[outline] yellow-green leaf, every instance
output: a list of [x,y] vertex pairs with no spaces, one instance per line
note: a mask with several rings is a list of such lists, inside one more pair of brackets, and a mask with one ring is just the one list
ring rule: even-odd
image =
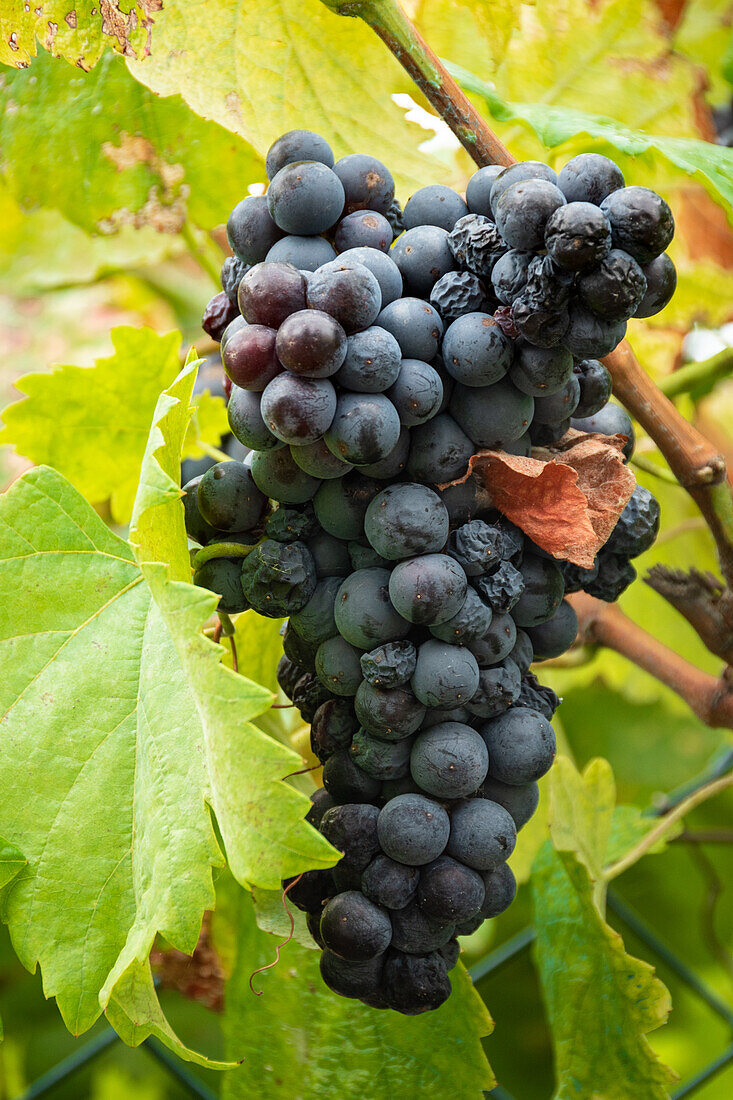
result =
[[37,43],[56,56],[65,58],[70,64],[82,69],[91,69],[107,46],[127,55],[145,56],[155,13],[162,7],[161,0],[106,0],[105,4],[96,0],[46,0],[42,3],[30,3],[26,0],[3,0],[0,16],[0,63],[17,67],[26,67],[37,52]]

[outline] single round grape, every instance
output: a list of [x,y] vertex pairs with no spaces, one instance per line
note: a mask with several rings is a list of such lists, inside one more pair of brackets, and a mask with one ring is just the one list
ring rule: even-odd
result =
[[389,598],[389,572],[383,569],[373,568],[357,571],[345,579],[338,593],[335,609],[336,624],[342,636],[353,645],[363,650],[369,650],[382,643],[399,640],[407,636],[411,625],[396,612]]
[[283,650],[285,655],[300,671],[293,675],[291,687],[285,693],[292,699],[294,688],[301,676],[307,671],[315,671],[315,655],[318,647],[304,641],[287,623],[280,631],[283,641]]
[[631,558],[637,557],[652,546],[659,530],[661,512],[659,503],[649,490],[637,484],[609,538],[604,549],[614,554]]
[[675,293],[677,282],[677,274],[674,264],[667,254],[663,253],[650,262],[642,266],[642,270],[647,283],[647,289],[634,314],[634,318],[645,318],[658,314],[669,302]]
[[197,493],[198,487],[204,475],[200,474],[183,485],[184,520],[187,534],[192,540],[199,543],[203,546],[209,541],[213,540],[220,541],[221,533],[204,519],[199,510],[197,500]]
[[290,625],[303,639],[313,644],[319,644],[338,634],[334,618],[334,608],[337,592],[341,582],[340,577],[331,577],[318,582],[308,602],[297,612],[290,616]]
[[558,657],[571,647],[577,636],[578,624],[577,616],[573,607],[564,599],[551,618],[536,626],[528,628],[528,633],[532,643],[534,654],[534,659],[539,661],[551,658]]
[[365,246],[361,246],[343,251],[340,256],[340,260],[359,263],[366,267],[376,278],[380,288],[383,308],[401,297],[403,286],[403,280],[398,268],[390,256],[376,249]]
[[413,867],[429,863],[443,853],[450,834],[450,821],[447,813],[440,804],[420,794],[407,793],[393,798],[381,809],[377,824],[379,843],[384,853],[396,862]]
[[227,342],[222,361],[226,375],[241,389],[261,392],[272,379],[282,372],[282,366],[276,353],[276,330],[259,324],[248,324],[233,334]]
[[522,785],[535,782],[551,768],[555,753],[555,736],[552,727],[542,714],[533,709],[517,706],[498,717],[492,719],[481,726],[481,733],[488,748],[491,776],[511,785]]
[[364,465],[360,468],[362,473],[378,480],[391,480],[397,478],[405,471],[410,447],[410,430],[403,426],[394,448],[382,459],[377,462]]
[[266,499],[255,483],[251,472],[243,463],[229,461],[215,464],[203,476],[197,488],[197,505],[201,515],[207,523],[221,531],[249,531],[255,526],[264,511]]
[[480,911],[481,918],[488,919],[498,916],[510,906],[516,895],[517,884],[513,872],[507,863],[502,863],[485,872],[482,876],[485,888],[485,899]]
[[572,373],[569,379],[561,389],[550,395],[535,398],[535,406],[533,424],[547,425],[558,425],[567,421],[575,412],[580,399],[580,385],[576,376]]
[[581,305],[576,304],[569,310],[569,325],[563,337],[565,345],[577,359],[592,356],[602,358],[611,353],[624,338],[627,326],[625,321],[611,321],[597,316]]
[[437,226],[423,225],[408,230],[398,238],[391,250],[392,257],[400,270],[408,292],[419,297],[428,296],[432,288],[441,276],[454,269],[454,259],[449,245],[448,232]]
[[462,198],[450,188],[443,185],[433,184],[421,188],[411,196],[404,208],[403,221],[406,230],[425,225],[434,225],[450,231],[457,220],[468,213],[468,207]]
[[320,831],[331,844],[342,852],[352,865],[362,872],[380,851],[377,832],[378,808],[368,803],[337,806],[326,810],[322,819]]
[[319,579],[328,576],[338,576],[345,577],[352,571],[352,567],[347,547],[344,542],[321,530],[309,539],[309,547],[311,551],[316,569],[316,574]]
[[414,692],[420,700],[430,707],[453,707],[467,703],[475,693],[479,680],[479,671],[476,659],[467,647],[446,643],[436,639],[428,639],[419,647],[416,669],[411,681]]
[[362,771],[354,761],[346,748],[333,753],[326,761],[323,770],[323,784],[338,804],[369,802],[375,802],[381,793],[381,782]]
[[573,369],[580,386],[580,399],[574,415],[578,418],[586,418],[594,415],[602,409],[610,399],[612,391],[612,381],[610,373],[604,365],[596,359],[586,359],[576,362]]
[[536,178],[515,183],[502,191],[498,200],[494,198],[494,192],[502,177],[498,177],[492,190],[492,201],[497,228],[510,248],[526,251],[538,250],[544,247],[544,238],[546,226],[553,213],[566,202],[564,195],[554,184],[546,180]]
[[322,310],[335,318],[348,334],[368,328],[376,319],[381,309],[381,294],[376,277],[362,264],[340,258],[322,266],[310,278],[307,291],[307,299],[309,308]]
[[389,398],[398,412],[401,423],[405,426],[410,427],[424,423],[436,415],[441,405],[443,397],[443,386],[439,375],[433,367],[426,363],[416,359],[402,359],[397,379],[387,392]]
[[226,229],[228,242],[238,259],[248,264],[257,264],[264,261],[269,250],[283,235],[282,231],[274,222],[269,212],[267,198],[263,196],[247,196],[237,204],[229,215]]
[[362,893],[376,904],[385,906],[391,910],[402,909],[411,902],[417,889],[420,873],[416,867],[411,867],[397,862],[381,852],[372,861],[362,873],[361,882]]
[[488,165],[479,169],[469,179],[466,190],[466,202],[470,212],[485,216],[491,217],[491,190],[496,179],[503,170],[502,165]]
[[462,607],[449,619],[441,623],[435,623],[430,626],[431,633],[438,639],[451,644],[465,644],[481,640],[486,634],[491,626],[492,616],[492,609],[480,597],[473,588],[468,587]]
[[322,763],[339,750],[349,748],[351,741],[359,726],[353,710],[353,705],[348,697],[328,699],[317,708],[311,724],[311,749]]
[[279,170],[270,183],[267,193],[268,210],[275,223],[286,233],[304,236],[321,234],[335,224],[343,210],[345,196],[343,186],[333,170],[319,161],[300,161],[289,163]]
[[522,161],[514,164],[497,173],[496,178],[492,186],[490,198],[492,210],[495,211],[497,203],[504,191],[514,184],[531,180],[545,180],[555,185],[557,178],[555,171],[547,165],[538,161]]
[[442,354],[448,372],[458,381],[470,387],[489,386],[504,377],[512,362],[514,351],[512,341],[505,335],[492,316],[482,313],[470,313],[457,319],[448,327],[443,340]]
[[621,249],[631,255],[640,263],[649,263],[666,250],[674,235],[674,219],[671,211],[664,199],[651,189],[638,186],[618,188],[606,197],[601,204],[601,209],[608,218],[612,229],[614,247]]
[[366,247],[374,248],[384,253],[388,252],[394,236],[391,226],[385,217],[377,211],[359,210],[346,215],[335,228],[334,241],[339,254],[353,248]]
[[[321,683],[336,695],[344,697],[354,697],[362,680],[360,661],[360,651],[351,645],[342,636],[338,635],[324,641],[319,645],[315,658],[315,670]],[[336,577],[331,579],[339,582],[341,578]]]
[[631,420],[625,410],[613,402],[608,402],[593,415],[585,418],[575,417],[571,418],[571,426],[578,431],[609,436],[619,434],[627,436],[627,442],[624,446],[623,452],[627,460],[631,457],[635,444],[635,434]]
[[392,484],[377,494],[366,509],[364,520],[364,531],[370,543],[378,553],[390,561],[441,550],[448,536],[449,524],[448,512],[437,494],[425,486],[414,483]]
[[437,951],[453,936],[456,924],[428,915],[414,900],[406,906],[393,914],[393,948],[406,952],[408,956],[425,955],[429,952]]
[[252,476],[257,486],[265,496],[285,504],[301,504],[313,498],[321,484],[320,480],[307,474],[296,465],[288,448],[283,448],[278,450],[260,451],[253,452],[251,467]]
[[302,445],[315,442],[328,431],[336,412],[337,400],[333,385],[326,379],[303,378],[288,372],[283,372],[271,381],[262,393],[261,410],[263,418],[270,431],[285,442],[296,445]]
[[460,923],[478,913],[484,901],[485,889],[482,877],[475,871],[447,855],[443,855],[420,872],[420,880],[417,892],[417,903],[425,914],[446,923]]
[[305,871],[298,879],[292,878],[285,880],[283,885],[287,888],[287,900],[292,902],[301,911],[320,910],[324,902],[334,894],[333,876],[330,870],[318,870]]
[[527,672],[533,660],[534,653],[530,637],[524,630],[518,628],[516,642],[509,656],[517,666],[522,674]]
[[291,454],[296,464],[307,473],[315,477],[327,480],[344,477],[354,467],[333,454],[327,446],[325,440],[321,439],[309,444],[291,447]]
[[433,361],[438,352],[443,331],[443,323],[437,311],[427,302],[422,299],[408,296],[385,304],[377,319],[377,324],[392,334],[398,342],[403,357],[418,359],[425,362]]
[[564,387],[573,375],[573,359],[568,350],[562,346],[551,348],[538,348],[524,341],[517,341],[514,362],[509,372],[509,379],[520,391],[533,397],[544,397],[557,392]]
[[450,413],[469,438],[479,447],[494,449],[502,449],[518,439],[525,433],[532,420],[534,409],[534,398],[520,392],[509,380],[503,379],[490,386],[480,387],[457,384],[450,403]]
[[194,573],[193,583],[199,587],[207,589],[219,595],[218,610],[227,614],[237,614],[245,610],[248,605],[242,591],[241,577],[242,559],[218,557],[207,561]]
[[335,805],[333,800],[325,788],[320,787],[310,795],[312,806],[306,815],[306,820],[316,828],[320,826],[321,820],[327,809]]
[[446,554],[424,554],[402,561],[393,569],[389,581],[389,594],[393,605],[404,618],[419,625],[448,622],[461,608],[466,598],[467,584],[466,576],[461,566]]
[[293,614],[305,607],[317,586],[312,556],[303,542],[285,544],[266,538],[245,558],[242,567],[242,586],[245,596],[253,608],[263,615],[275,618]]
[[584,270],[603,261],[611,249],[611,229],[609,221],[597,206],[586,202],[570,202],[556,210],[548,220],[545,229],[545,246],[553,261],[561,267],[574,272]]
[[368,393],[381,393],[389,388],[396,380],[399,374],[401,362],[401,352],[399,344],[393,335],[385,329],[375,325],[349,337],[345,358],[336,378],[337,383],[349,391]]
[[519,786],[506,784],[488,774],[478,793],[480,797],[485,798],[504,807],[514,820],[517,832],[530,820],[537,808],[539,801],[539,789],[537,783],[533,782]]
[[493,717],[502,713],[518,701],[521,694],[522,678],[519,669],[510,657],[502,662],[479,670],[479,683],[470,701],[466,702],[466,708],[472,716],[482,718]]
[[491,279],[494,293],[499,301],[510,306],[521,293],[527,282],[529,266],[533,258],[533,253],[510,250],[499,257],[492,270]]
[[553,560],[533,554],[524,554],[521,570],[525,585],[522,594],[512,610],[512,617],[517,625],[526,629],[537,625],[551,618],[557,609],[564,595],[564,584],[562,572],[559,567]]
[[445,961],[437,951],[418,955],[408,954],[395,951],[388,954],[384,967],[382,987],[387,1006],[405,1015],[416,1015],[439,1008],[450,997],[451,987]]
[[383,163],[371,155],[355,153],[342,157],[334,166],[334,171],[341,181],[345,192],[346,207],[348,211],[363,209],[375,210],[386,215],[394,199],[395,188],[392,175]]
[[328,314],[314,309],[307,309],[290,315],[281,325],[276,335],[276,345],[277,356],[283,366],[293,373],[309,378],[326,378],[336,373],[344,361],[347,351],[347,340],[345,332],[336,320]]
[[241,280],[238,293],[239,305],[242,314],[250,325],[259,324],[276,329],[289,315],[306,307],[306,281],[302,273],[287,263],[256,263]]
[[577,289],[584,304],[590,311],[606,321],[624,321],[635,315],[647,289],[647,281],[641,266],[628,254],[621,250],[613,248],[596,267],[582,274],[577,283]]
[[328,988],[343,997],[360,999],[374,995],[380,990],[383,970],[383,957],[381,956],[362,962],[347,961],[327,949],[320,956],[320,970],[322,979]]
[[583,153],[572,158],[567,162],[558,175],[557,184],[569,203],[577,201],[591,203],[599,206],[610,193],[624,186],[624,178],[616,164],[608,158],[596,153]]
[[364,532],[364,519],[368,504],[379,490],[379,483],[357,473],[352,473],[344,478],[331,480],[321,486],[314,499],[314,506],[317,518],[326,532],[340,539],[351,540],[360,538]]
[[462,798],[475,792],[487,774],[489,757],[485,742],[479,733],[469,726],[454,722],[445,722],[419,734],[414,743],[411,755],[411,775],[422,789],[440,799]]
[[234,386],[227,407],[227,417],[230,430],[237,440],[249,448],[259,451],[278,449],[284,446],[283,442],[273,435],[263,420],[260,407],[261,400],[259,393]]
[[267,253],[265,258],[267,262],[281,262],[289,264],[301,271],[314,271],[322,265],[336,258],[336,252],[329,242],[319,235],[311,236],[286,235],[274,244]]
[[412,478],[435,484],[444,484],[462,476],[467,471],[469,459],[476,452],[472,442],[450,415],[443,413],[438,415],[426,424],[418,426],[412,430],[407,470]]
[[354,393],[342,392],[337,400],[334,416],[325,437],[325,441],[330,450],[345,462],[362,466],[379,462],[387,457],[398,443],[401,427],[398,411],[390,399],[381,393]]
[[319,161],[329,167],[333,167],[334,157],[332,150],[324,138],[314,132],[303,129],[294,129],[280,136],[270,147],[266,156],[266,173],[270,181],[280,170],[288,164],[300,161]]
[[355,710],[357,717],[367,732],[386,741],[398,741],[411,736],[418,729],[425,714],[425,708],[408,687],[380,688],[364,680],[359,686],[355,700]]
[[409,762],[411,745],[410,738],[391,743],[373,735],[361,727],[354,736],[350,750],[352,757],[365,772],[381,780],[393,780],[401,778],[409,774]]
[[392,938],[391,922],[387,913],[357,891],[348,891],[332,898],[325,906],[321,919],[320,932],[326,947],[341,957],[353,961],[364,961],[375,957],[385,951]]
[[498,663],[508,657],[516,643],[517,631],[516,625],[510,614],[498,614],[494,613],[490,628],[481,640],[477,642],[467,642],[466,644],[476,658],[479,668],[489,667]]

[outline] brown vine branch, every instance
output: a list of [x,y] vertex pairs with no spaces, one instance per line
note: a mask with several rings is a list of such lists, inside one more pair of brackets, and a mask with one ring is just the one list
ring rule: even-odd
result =
[[733,665],[733,592],[722,585],[714,575],[693,569],[689,571],[674,570],[661,565],[655,565],[645,577],[645,582],[672,605],[694,628],[707,648],[729,665]]
[[698,669],[636,624],[617,607],[603,602],[583,593],[578,593],[568,597],[578,616],[579,628],[578,639],[581,643],[600,645],[619,653],[675,691],[704,723],[710,726],[733,729],[733,679],[728,668],[719,679]]
[[[629,411],[654,440],[677,478],[697,503],[716,541],[723,575],[728,584],[733,588],[733,495],[726,479],[725,461],[719,451],[687,422],[642,369],[629,344],[625,341],[604,361],[612,375],[614,391]],[[340,15],[359,17],[380,37],[479,166],[495,163],[509,166],[515,160],[419,34],[397,0],[322,0],[325,6]]]

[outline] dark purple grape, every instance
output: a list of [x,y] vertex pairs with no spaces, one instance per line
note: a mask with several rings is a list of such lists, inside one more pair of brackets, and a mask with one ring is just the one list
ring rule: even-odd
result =
[[367,210],[358,210],[347,215],[337,225],[334,236],[334,242],[337,250],[340,254],[352,248],[365,247],[374,248],[384,253],[388,252],[393,240],[393,231],[387,219],[377,211]]
[[220,341],[227,327],[238,315],[239,307],[231,301],[226,293],[222,291],[211,299],[207,305],[202,318],[202,327],[213,340]]
[[222,358],[225,373],[234,384],[242,389],[261,392],[283,369],[276,353],[276,330],[260,324],[247,324],[236,332],[228,339]]
[[239,291],[239,307],[248,324],[260,324],[276,329],[289,315],[306,307],[306,281],[302,273],[289,264],[281,263],[257,263],[247,273],[240,282]]
[[307,309],[290,315],[281,325],[276,334],[276,349],[278,358],[284,367],[295,374],[310,378],[327,378],[337,372],[345,359],[347,348],[346,334],[340,324],[331,315],[315,309]]

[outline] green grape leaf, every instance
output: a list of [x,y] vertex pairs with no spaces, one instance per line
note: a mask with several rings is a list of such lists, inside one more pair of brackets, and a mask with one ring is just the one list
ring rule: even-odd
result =
[[[113,233],[124,228],[151,228],[165,234],[179,234],[188,218],[207,229],[225,221],[232,207],[246,194],[247,185],[265,177],[261,160],[240,138],[193,112],[178,95],[161,98],[133,79],[123,60],[108,52],[91,73],[83,73],[44,53],[30,69],[7,72],[0,87],[0,168],[6,183],[23,208],[31,209],[39,205],[57,208],[67,220],[89,232]],[[84,143],[98,151],[94,158],[69,156],[69,150],[79,143],[82,134]]]
[[94,367],[62,366],[47,372],[24,375],[15,385],[27,397],[3,410],[4,427],[0,433],[0,443],[11,444],[21,454],[36,463],[54,466],[94,504],[110,500],[113,519],[122,524],[130,516],[153,413],[160,391],[172,382],[179,370],[180,333],[173,332],[161,337],[149,328],[120,327],[112,330],[113,355],[97,360]]
[[[285,620],[268,618],[259,614],[252,609],[237,616],[235,620],[235,643],[240,667],[245,667],[252,679],[277,694],[278,688],[276,674],[277,664],[283,654],[280,630]],[[231,653],[226,659],[230,665]]]
[[91,69],[107,46],[129,56],[144,56],[147,52],[154,15],[162,6],[162,0],[108,0],[104,3],[93,0],[45,0],[42,4],[32,4],[24,0],[4,0],[0,17],[0,64],[26,68],[37,53],[37,40],[45,50],[83,70]]
[[[670,996],[649,965],[626,954],[622,939],[604,920],[603,866],[638,829],[625,814],[618,835],[614,836],[613,823],[615,793],[612,773],[606,761],[593,760],[581,777],[567,758],[559,757],[551,777],[551,835],[535,861],[532,879],[536,931],[535,956],[552,1036],[557,1076],[554,1100],[569,1100],[578,1096],[603,1096],[605,1100],[625,1100],[630,1095],[644,1096],[646,1100],[666,1100],[674,1073],[658,1061],[645,1035],[665,1022],[671,1008]],[[588,997],[593,999],[593,1011],[588,1011]]]
[[504,122],[517,121],[531,128],[545,148],[552,149],[581,136],[593,139],[593,149],[612,155],[615,150],[653,165],[659,155],[687,175],[700,181],[715,200],[725,205],[733,222],[733,151],[695,138],[652,135],[631,128],[606,115],[594,114],[570,107],[542,103],[510,102],[504,99],[488,84],[458,65],[449,65],[449,69],[464,89],[483,97],[492,116]]
[[[256,922],[259,928],[265,932],[280,936],[284,939],[291,937],[302,947],[308,950],[315,950],[317,946],[308,930],[304,913],[289,903],[287,911],[283,902],[283,890],[272,891],[253,888],[251,892]],[[293,922],[291,930],[291,916]]]
[[[203,912],[214,904],[212,868],[223,863],[209,807],[216,817],[230,867],[241,883],[276,889],[282,877],[335,862],[339,855],[303,819],[309,800],[280,780],[300,765],[298,756],[251,724],[271,704],[272,693],[221,665],[221,650],[200,632],[216,605],[216,597],[177,578],[185,556],[173,553],[172,537],[186,547],[176,476],[196,368],[193,362],[160,398],[143,466],[140,492],[134,511],[136,558],[130,545],[111,532],[71,484],[56,472],[42,467],[27,471],[0,500],[0,652],[6,672],[0,690],[3,725],[1,774],[8,793],[0,809],[0,833],[29,860],[8,888],[4,912],[17,955],[31,971],[40,962],[46,995],[55,997],[68,1028],[80,1034],[111,1004],[111,1017],[132,1042],[154,1033],[186,1057],[195,1056],[173,1041],[151,991],[146,962],[157,933],[188,954],[197,943]],[[155,559],[156,554],[170,554],[172,563]]]
[[[337,1096],[342,1100],[389,1100],[403,1093],[408,1080],[411,1095],[434,1097],[452,1095],[478,1100],[494,1083],[480,1040],[491,1031],[493,1022],[460,961],[451,974],[452,996],[439,1010],[415,1017],[371,1009],[358,1002],[336,996],[323,984],[319,972],[319,953],[291,941],[281,951],[280,965],[254,977],[254,988],[264,990],[260,999],[253,996],[249,983],[253,970],[274,961],[277,938],[262,931],[256,925],[251,900],[239,889],[236,904],[231,900],[214,914],[214,939],[224,938],[230,952],[235,951],[232,976],[228,984],[223,1026],[228,1057],[245,1060],[242,1066],[223,1080],[223,1100],[238,1100],[256,1095],[264,1100],[286,1096]],[[217,926],[234,922],[229,930]]]
[[[182,458],[200,458],[207,454],[206,445],[218,444],[223,436],[229,432],[226,403],[222,397],[206,390],[194,397],[194,405],[191,418],[184,442],[182,454]],[[202,442],[205,446],[201,447]]]
[[122,270],[141,269],[155,265],[180,253],[185,246],[181,238],[158,233],[149,227],[137,230],[131,227],[123,227],[120,232],[110,236],[91,236],[64,218],[57,210],[44,208],[28,213],[21,210],[15,198],[0,180],[0,223],[4,226],[0,238],[0,290],[15,297],[32,296],[52,290],[91,283]]
[[[163,10],[156,18],[151,53],[144,61],[127,60],[131,72],[142,83],[161,95],[180,94],[194,111],[243,136],[262,155],[282,132],[306,125],[332,142],[337,157],[354,151],[371,153],[383,159],[402,186],[420,186],[446,171],[440,163],[414,151],[424,134],[405,119],[404,112],[390,99],[391,93],[415,90],[401,68],[362,20],[335,15],[318,0],[251,0],[245,5],[236,0],[166,0]],[[221,174],[217,170],[213,177],[218,184]]]

